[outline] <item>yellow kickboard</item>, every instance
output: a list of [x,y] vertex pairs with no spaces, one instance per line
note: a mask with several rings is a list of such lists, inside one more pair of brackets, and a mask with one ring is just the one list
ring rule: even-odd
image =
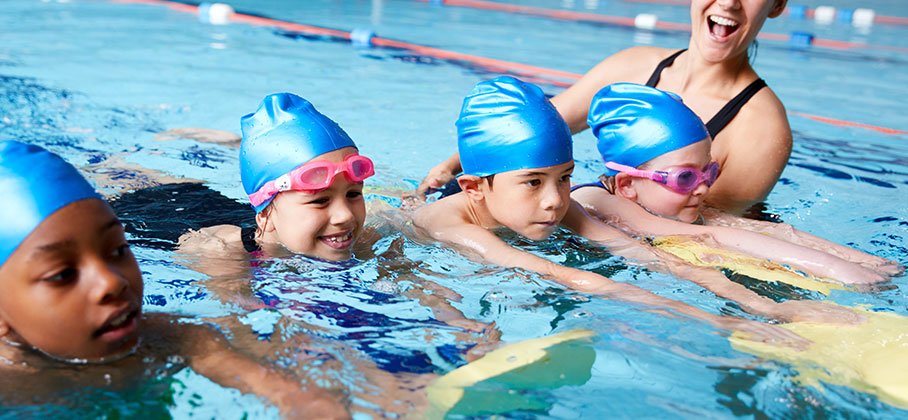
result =
[[803,322],[780,325],[811,341],[811,345],[805,351],[747,340],[742,333],[735,333],[729,338],[734,348],[769,359],[777,360],[791,364],[798,372],[797,382],[819,388],[820,382],[851,387],[856,390],[875,395],[882,401],[898,407],[908,409],[908,318],[896,314],[853,309],[867,319],[859,325],[824,324]]
[[474,415],[487,415],[519,409],[545,409],[546,402],[514,391],[548,389],[569,385],[580,385],[591,379],[590,371],[595,360],[595,350],[591,347],[589,338],[595,334],[591,331],[581,329],[514,343],[488,353],[484,356],[441,377],[427,388],[429,404],[428,418],[442,418],[447,414]]
[[777,281],[800,288],[813,291],[827,295],[834,289],[839,290],[849,290],[846,286],[836,283],[828,282],[809,276],[804,276],[773,262],[748,256],[731,251],[708,246],[691,238],[679,236],[656,237],[653,241],[654,246],[675,256],[693,265],[726,269],[758,280],[769,281]]

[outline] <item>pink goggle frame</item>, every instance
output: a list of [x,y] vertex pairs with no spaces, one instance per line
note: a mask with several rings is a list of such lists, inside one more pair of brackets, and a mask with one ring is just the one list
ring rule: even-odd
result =
[[258,206],[267,201],[279,193],[291,190],[300,191],[319,191],[329,188],[338,174],[343,173],[350,182],[361,182],[374,174],[374,164],[370,158],[356,154],[352,154],[345,157],[343,162],[337,163],[325,161],[319,161],[309,162],[298,167],[287,174],[281,176],[273,181],[269,181],[257,191],[249,196],[252,205]]
[[649,171],[641,170],[614,162],[608,162],[604,165],[610,169],[625,173],[634,177],[650,179],[661,184],[674,191],[681,194],[688,194],[695,190],[700,184],[705,182],[708,186],[712,186],[718,176],[719,170],[719,166],[717,162],[713,161],[706,165],[702,171],[692,168],[673,168],[668,171]]

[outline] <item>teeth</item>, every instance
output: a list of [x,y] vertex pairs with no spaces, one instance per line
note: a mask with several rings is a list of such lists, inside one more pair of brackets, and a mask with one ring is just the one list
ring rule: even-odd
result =
[[128,312],[123,314],[111,321],[109,325],[112,327],[117,327],[124,323],[130,314]]
[[348,233],[342,236],[339,236],[325,237],[326,240],[330,242],[337,243],[344,242],[349,240],[352,239],[352,232],[348,232]]
[[719,16],[712,15],[709,18],[711,21],[717,24],[725,26],[729,26],[734,27],[738,25],[738,23],[730,19]]

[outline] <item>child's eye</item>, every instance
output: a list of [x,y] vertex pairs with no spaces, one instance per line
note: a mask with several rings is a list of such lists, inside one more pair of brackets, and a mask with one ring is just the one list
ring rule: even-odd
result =
[[347,198],[354,199],[362,197],[363,195],[361,191],[348,191],[346,195]]
[[112,253],[112,256],[118,258],[126,256],[131,252],[130,248],[128,244],[124,243],[116,248]]
[[322,205],[328,204],[327,203],[331,200],[327,197],[324,197],[309,201],[307,204]]
[[77,275],[77,270],[71,267],[68,267],[63,269],[52,275],[42,278],[42,281],[58,284],[64,284],[74,280]]
[[562,182],[569,182],[571,179],[571,174],[567,174],[567,175],[562,176],[560,180]]
[[525,181],[524,184],[531,187],[536,187],[540,185],[541,185],[541,180],[535,179],[530,179],[532,180]]

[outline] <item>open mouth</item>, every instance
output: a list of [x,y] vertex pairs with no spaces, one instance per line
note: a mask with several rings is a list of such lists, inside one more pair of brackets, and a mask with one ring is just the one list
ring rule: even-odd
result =
[[130,335],[136,328],[136,319],[141,311],[137,309],[130,311],[125,311],[109,321],[103,326],[94,332],[94,337],[112,341],[120,340]]
[[353,240],[353,230],[337,234],[320,236],[318,239],[330,247],[336,249],[345,249],[349,248],[352,244]]
[[739,23],[731,19],[715,15],[710,15],[708,18],[708,25],[711,34],[717,38],[726,38],[735,32],[739,27]]

